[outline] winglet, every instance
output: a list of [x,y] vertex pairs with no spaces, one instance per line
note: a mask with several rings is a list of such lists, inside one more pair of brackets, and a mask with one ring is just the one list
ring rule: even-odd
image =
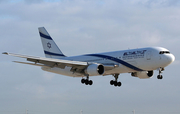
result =
[[1,53],[4,54],[8,55],[10,53],[6,52]]

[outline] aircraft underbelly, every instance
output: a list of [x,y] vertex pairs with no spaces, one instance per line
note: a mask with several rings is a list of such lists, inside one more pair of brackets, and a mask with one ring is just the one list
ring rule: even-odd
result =
[[[40,68],[42,69],[42,70],[58,74],[72,77],[84,77],[85,75],[80,73],[72,72],[71,69],[73,67],[66,67],[63,69],[55,67],[52,68],[48,67],[45,66],[45,67]],[[118,74],[119,73],[120,74],[121,73],[134,72],[135,70],[129,68],[122,65],[119,65],[119,67],[115,68],[114,69],[105,71],[103,75],[109,75],[117,73]]]
[[[51,68],[49,67],[42,67],[42,70],[58,74],[72,77],[84,77],[85,75],[81,73],[73,72],[71,70],[72,67],[66,67],[63,69],[56,67]],[[133,69],[128,67],[121,64],[118,65],[120,66],[111,70],[105,70],[104,74],[102,75],[107,75],[118,74],[125,73],[130,72],[128,73],[133,72],[137,72],[137,71]],[[145,62],[141,62],[141,64],[137,64],[137,61],[132,61],[133,60],[129,61],[125,61],[132,65],[136,67],[140,68],[144,70],[156,70],[151,68],[153,67],[151,65],[147,66],[146,62],[144,63]]]

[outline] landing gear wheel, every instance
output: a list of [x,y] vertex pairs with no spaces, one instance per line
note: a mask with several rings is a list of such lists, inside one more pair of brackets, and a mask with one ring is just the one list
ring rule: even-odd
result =
[[93,81],[88,79],[90,78],[88,76],[87,79],[83,79],[85,78],[81,79],[81,83],[87,85],[92,85],[93,83]]
[[110,82],[111,85],[114,85],[114,81],[112,79]]
[[86,86],[87,85],[89,84],[89,80],[87,78],[85,81]]
[[117,85],[118,87],[118,82],[116,80],[114,83],[115,88]]
[[163,79],[163,76],[162,75],[158,75],[157,78],[158,79]]
[[93,81],[91,79],[89,82],[89,85],[92,85],[93,83]]
[[119,82],[116,84],[120,87],[122,84],[123,83]]
[[110,84],[115,86],[115,87],[119,86],[119,87],[123,84],[121,82],[117,82],[117,81],[112,80],[111,79]]
[[81,79],[81,83],[84,84],[85,83],[85,79],[83,79],[85,78]]
[[164,79],[163,78],[162,74],[160,79]]

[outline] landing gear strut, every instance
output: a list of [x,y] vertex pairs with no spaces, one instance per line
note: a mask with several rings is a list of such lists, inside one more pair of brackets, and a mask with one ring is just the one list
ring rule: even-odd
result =
[[164,68],[160,68],[158,69],[159,71],[159,76],[158,74],[157,79],[163,79],[163,76],[161,75],[163,70],[164,70]]
[[116,80],[111,80],[110,83],[112,85],[117,86],[115,87],[119,86],[119,88],[122,84],[122,83],[117,81],[118,79],[119,74],[113,74],[113,75],[115,79]]
[[82,78],[81,81],[82,84],[91,85],[93,84],[93,81],[91,80],[89,80],[89,76],[88,75],[86,79]]

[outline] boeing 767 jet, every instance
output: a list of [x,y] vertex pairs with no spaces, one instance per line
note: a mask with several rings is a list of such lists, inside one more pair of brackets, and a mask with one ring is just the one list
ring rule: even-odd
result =
[[110,80],[110,84],[116,86],[120,86],[122,85],[120,81],[118,81],[118,78],[119,74],[124,73],[131,73],[131,76],[141,78],[139,79],[144,79],[151,78],[153,75],[153,71],[158,69],[159,73],[157,77],[158,79],[162,79],[163,77],[161,74],[165,67],[172,63],[175,59],[174,55],[170,53],[170,51],[162,47],[149,47],[145,48],[133,49],[117,51],[102,53],[92,54],[88,54],[77,56],[73,56],[69,57],[63,54],[44,27],[40,27],[39,30],[40,37],[42,42],[43,50],[44,48],[44,53],[46,57],[41,57],[29,56],[4,52],[3,54],[19,57],[27,59],[30,62],[25,62],[15,61],[13,62],[31,65],[39,66],[43,69],[42,70],[58,74],[74,77],[82,77],[81,82],[82,83],[88,85],[92,85],[93,81],[88,79],[91,76],[103,76],[110,75],[114,76],[114,80]]

